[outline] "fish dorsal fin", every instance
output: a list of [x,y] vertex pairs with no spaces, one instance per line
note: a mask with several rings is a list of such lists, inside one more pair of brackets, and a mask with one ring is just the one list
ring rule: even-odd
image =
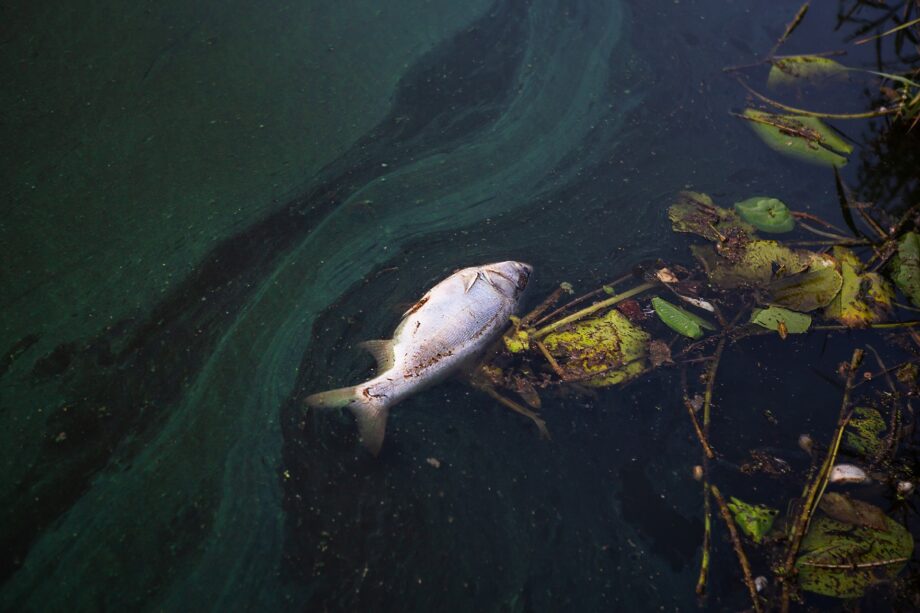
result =
[[461,277],[464,283],[464,293],[468,293],[480,276],[480,272],[473,270],[469,270],[461,273]]
[[370,353],[377,362],[378,372],[382,373],[392,368],[394,364],[393,340],[367,340],[358,344]]

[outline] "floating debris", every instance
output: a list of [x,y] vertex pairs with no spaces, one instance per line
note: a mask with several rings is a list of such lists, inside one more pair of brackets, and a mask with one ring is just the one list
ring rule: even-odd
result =
[[832,469],[828,478],[828,482],[836,484],[859,484],[868,482],[870,479],[866,472],[857,466],[850,464],[837,464]]

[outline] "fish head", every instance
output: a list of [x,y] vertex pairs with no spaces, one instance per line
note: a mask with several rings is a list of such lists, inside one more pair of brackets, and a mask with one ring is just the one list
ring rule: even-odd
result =
[[531,265],[515,261],[505,261],[482,266],[480,271],[497,291],[508,298],[515,301],[519,298],[526,288],[533,269]]

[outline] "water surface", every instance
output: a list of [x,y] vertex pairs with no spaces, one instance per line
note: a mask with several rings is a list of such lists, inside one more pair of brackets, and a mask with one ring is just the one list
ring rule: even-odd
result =
[[[543,410],[554,441],[539,441],[531,424],[456,381],[406,401],[391,416],[384,452],[376,462],[360,451],[348,416],[304,414],[304,395],[365,378],[371,363],[355,343],[389,335],[406,304],[454,269],[496,259],[516,258],[536,266],[532,304],[563,280],[585,291],[657,256],[687,260],[686,241],[669,233],[665,210],[676,192],[689,187],[729,202],[765,192],[801,209],[834,216],[837,206],[830,171],[779,157],[728,112],[744,107],[744,93],[721,68],[754,60],[770,48],[799,3],[563,1],[463,2],[403,0],[396,2],[221,3],[21,7],[4,9],[2,117],[4,214],[1,347],[10,348],[0,376],[0,492],[3,514],[0,603],[6,610],[500,610],[515,611],[692,608],[702,527],[699,486],[687,476],[699,457],[672,372],[586,398],[549,398]],[[839,400],[813,372],[831,370],[850,345],[819,340],[780,348],[766,340],[733,352],[719,391],[723,412],[712,437],[793,442],[803,426],[831,427]],[[709,606],[715,610],[746,607],[728,545],[718,542]],[[810,52],[842,45],[829,4],[815,7],[788,52]],[[792,404],[810,408],[765,433],[762,412],[791,404],[776,387],[789,354],[807,359],[812,369],[796,378]],[[871,61],[868,50],[853,52],[852,62]],[[846,180],[858,182],[857,164],[844,170]]]

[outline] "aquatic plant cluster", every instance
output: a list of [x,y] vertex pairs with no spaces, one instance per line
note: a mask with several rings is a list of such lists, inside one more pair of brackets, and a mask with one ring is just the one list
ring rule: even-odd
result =
[[[518,320],[484,359],[471,382],[507,407],[531,419],[543,438],[551,435],[539,413],[545,393],[592,394],[592,389],[626,384],[661,368],[679,369],[684,406],[703,457],[691,473],[702,485],[704,529],[697,593],[703,598],[708,590],[714,512],[724,521],[754,610],[786,609],[809,593],[844,599],[860,598],[870,590],[890,590],[892,600],[911,607],[920,604],[916,568],[904,573],[914,553],[914,538],[904,518],[917,485],[916,418],[911,402],[918,394],[920,274],[920,201],[906,201],[893,213],[882,206],[856,201],[837,170],[852,152],[851,145],[823,121],[885,117],[890,131],[911,131],[920,120],[920,88],[914,76],[853,69],[823,55],[778,56],[775,52],[803,20],[809,5],[804,4],[763,64],[769,66],[767,86],[774,90],[792,89],[859,72],[879,78],[891,103],[871,111],[845,114],[817,113],[785,105],[760,94],[739,77],[752,105],[739,114],[771,149],[807,162],[833,167],[843,227],[810,213],[791,210],[783,201],[767,196],[750,196],[723,207],[706,194],[689,191],[678,193],[668,211],[672,231],[696,237],[689,246],[692,263],[658,261],[559,306],[573,290],[564,282],[534,310]],[[719,457],[719,443],[709,436],[714,416],[714,383],[725,348],[770,334],[783,340],[815,331],[848,334],[853,343],[851,359],[837,368],[843,393],[835,429],[816,438],[803,434],[798,444],[812,458],[798,497],[767,506],[723,495],[709,468]],[[781,459],[752,450],[752,461],[739,469],[752,478],[789,473],[792,469]],[[883,331],[887,342],[905,349],[910,358],[889,366],[876,349],[860,338],[859,330]],[[912,3],[908,3],[902,22],[881,36],[914,36],[920,19],[910,19]],[[864,499],[860,488],[884,488],[893,504],[888,512]]]

